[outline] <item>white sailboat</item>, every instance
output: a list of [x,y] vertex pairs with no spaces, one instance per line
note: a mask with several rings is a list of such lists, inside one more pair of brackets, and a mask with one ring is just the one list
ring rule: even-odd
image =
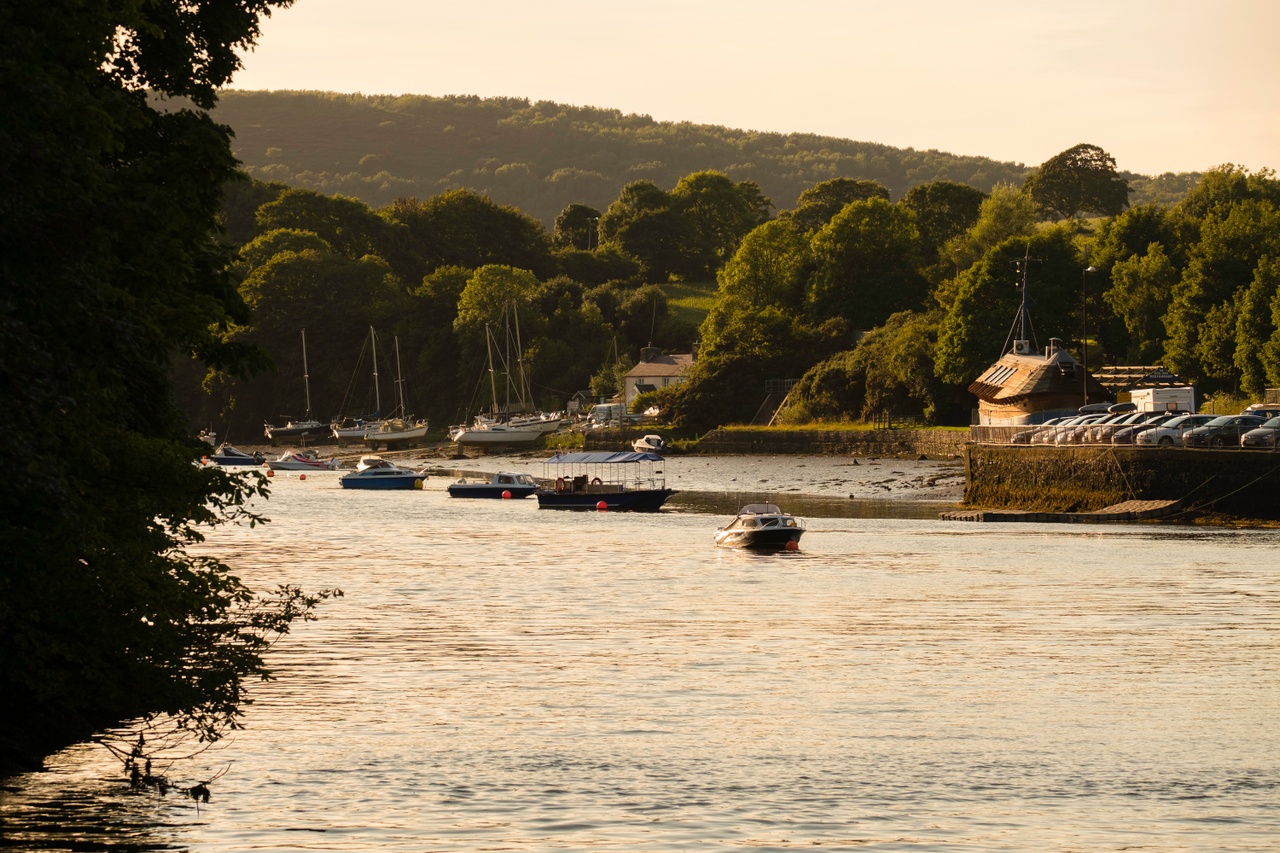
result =
[[[381,411],[380,389],[377,360],[377,344],[375,330],[371,325],[367,345],[372,353],[372,377],[375,401],[373,413],[368,417],[339,416],[331,426],[333,436],[338,440],[339,445],[345,445],[351,442],[362,441],[367,433],[379,429],[384,422]],[[363,349],[355,371],[358,373],[363,359]],[[345,399],[342,406],[345,410],[347,403]]]
[[296,420],[286,417],[285,426],[274,426],[269,423],[264,423],[264,434],[273,446],[279,440],[304,439],[311,436],[322,436],[328,433],[330,428],[327,424],[323,424],[312,417],[309,390],[309,375],[307,365],[305,327],[301,332],[304,388],[306,409],[304,419]]
[[[559,421],[545,421],[535,415],[514,418],[510,416],[511,408],[509,389],[505,407],[500,408],[493,357],[493,334],[486,324],[486,345],[492,404],[490,416],[478,416],[471,425],[454,426],[450,431],[450,439],[460,445],[495,446],[528,445],[538,441],[546,434],[559,428]],[[520,364],[520,388],[521,408],[525,409],[524,396],[527,384],[524,374],[521,354],[517,318],[516,323],[516,336],[517,358]]]
[[395,337],[395,344],[397,375],[396,381],[398,404],[393,416],[385,420],[375,429],[368,430],[364,436],[364,442],[374,450],[381,446],[389,449],[396,446],[409,446],[421,443],[425,438],[428,428],[428,421],[424,419],[415,419],[407,413],[405,401],[398,337]]

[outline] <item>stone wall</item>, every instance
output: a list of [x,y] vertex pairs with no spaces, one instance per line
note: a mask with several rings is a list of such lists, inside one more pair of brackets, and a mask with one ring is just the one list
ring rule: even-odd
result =
[[1095,446],[1065,447],[970,445],[966,447],[966,487],[964,503],[969,506],[1059,512],[1093,511],[1128,500],[1180,500],[1189,508],[1254,519],[1280,519],[1280,452],[1261,451]]
[[697,453],[757,455],[781,454],[794,455],[835,455],[947,459],[961,457],[968,437],[968,430],[925,429],[827,430],[815,429],[793,430],[764,430],[735,429],[711,431],[698,440]]

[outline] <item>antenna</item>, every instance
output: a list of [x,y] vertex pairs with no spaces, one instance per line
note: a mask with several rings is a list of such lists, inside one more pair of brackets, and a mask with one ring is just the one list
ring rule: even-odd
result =
[[[1029,309],[1031,301],[1029,294],[1029,270],[1032,263],[1043,262],[1043,258],[1031,258],[1030,253],[1030,244],[1028,243],[1024,258],[1012,261],[1021,280],[1014,286],[1020,286],[1022,291],[1020,304],[1010,332],[1011,337],[1015,328],[1018,330],[1018,337],[1014,340],[1013,353],[1021,355],[1028,355],[1039,349],[1037,340],[1034,351],[1031,347],[1031,342],[1035,335]],[[1027,336],[1030,327],[1031,337]]]

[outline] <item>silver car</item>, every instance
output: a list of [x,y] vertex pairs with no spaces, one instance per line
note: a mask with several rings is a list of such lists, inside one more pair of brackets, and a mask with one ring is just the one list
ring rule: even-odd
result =
[[1280,416],[1269,419],[1260,426],[1243,434],[1240,439],[1240,447],[1248,449],[1269,449],[1274,450],[1280,447]]

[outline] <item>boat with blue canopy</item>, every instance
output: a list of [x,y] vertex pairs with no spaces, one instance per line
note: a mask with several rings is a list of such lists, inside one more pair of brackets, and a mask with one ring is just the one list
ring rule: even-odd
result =
[[593,451],[556,454],[545,461],[546,480],[555,484],[551,487],[539,489],[536,494],[540,508],[555,509],[657,511],[675,491],[666,487],[662,466],[666,460],[656,453],[627,451],[623,452]]

